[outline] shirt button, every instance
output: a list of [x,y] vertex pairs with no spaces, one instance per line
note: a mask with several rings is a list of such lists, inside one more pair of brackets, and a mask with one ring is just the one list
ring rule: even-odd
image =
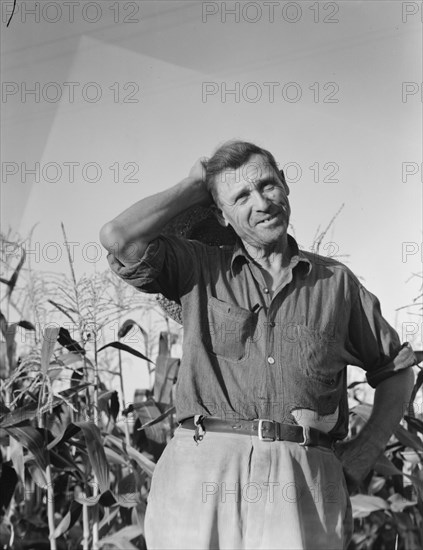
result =
[[275,363],[275,359],[271,356],[268,356],[267,361],[269,364],[273,365]]
[[269,322],[269,326],[273,328],[274,326],[275,328],[275,322]]
[[269,293],[269,290],[266,286],[263,290],[264,293],[267,294]]

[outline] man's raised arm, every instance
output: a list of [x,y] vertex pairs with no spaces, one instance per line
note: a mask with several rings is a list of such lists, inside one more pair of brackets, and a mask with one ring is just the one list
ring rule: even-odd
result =
[[100,243],[123,264],[128,265],[135,263],[142,257],[149,243],[159,236],[164,226],[173,218],[194,205],[206,205],[211,203],[211,197],[205,186],[205,168],[206,158],[198,159],[191,169],[189,175],[176,185],[166,190],[143,199],[134,204],[103,226],[100,232]]

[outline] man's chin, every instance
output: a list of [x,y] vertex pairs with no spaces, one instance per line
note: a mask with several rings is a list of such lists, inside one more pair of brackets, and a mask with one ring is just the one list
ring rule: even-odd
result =
[[260,238],[268,240],[277,240],[281,238],[287,231],[287,226],[283,220],[280,223],[272,225],[267,226],[262,224],[256,225],[257,234]]
[[275,229],[271,231],[269,230],[257,232],[254,237],[250,236],[241,239],[251,246],[257,248],[268,247],[276,244],[281,242],[287,232],[284,227],[279,227],[277,231],[275,227]]

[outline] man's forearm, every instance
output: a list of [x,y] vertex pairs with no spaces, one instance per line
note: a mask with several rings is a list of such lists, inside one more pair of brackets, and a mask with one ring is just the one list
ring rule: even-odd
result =
[[163,228],[171,219],[194,205],[207,203],[209,196],[203,183],[189,176],[174,186],[164,191],[145,198],[132,205],[103,227],[100,233],[100,240],[102,244],[108,251],[113,253],[123,264],[127,265],[137,262],[142,256],[149,242],[156,238],[161,232]]
[[344,466],[345,472],[358,482],[364,478],[376,461],[378,457],[384,449],[390,437],[402,418],[405,407],[409,401],[414,381],[414,374],[410,368],[387,379],[379,384],[376,389],[373,408],[371,417],[355,439],[337,445],[336,452]]

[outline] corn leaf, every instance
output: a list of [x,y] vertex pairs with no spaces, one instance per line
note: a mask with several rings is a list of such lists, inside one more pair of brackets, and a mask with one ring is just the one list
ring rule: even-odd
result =
[[173,385],[176,380],[180,364],[180,359],[162,355],[158,355],[156,362],[156,370],[154,386],[154,399],[156,403],[162,403],[165,405],[169,405],[171,401],[171,394]]
[[123,338],[129,333],[132,328],[137,327],[140,329],[141,334],[145,337],[147,334],[145,330],[137,323],[133,320],[131,319],[127,319],[119,329],[118,333],[118,337],[119,339]]
[[59,331],[58,340],[61,345],[69,351],[73,353],[76,353],[81,355],[85,355],[85,349],[81,347],[79,343],[71,337],[69,332],[65,327],[60,327]]
[[144,524],[146,509],[146,502],[142,499],[137,506],[132,509],[132,513],[131,517],[132,523],[133,525],[137,525],[142,529],[144,534]]
[[417,500],[410,501],[404,498],[404,496],[398,493],[388,496],[388,502],[390,503],[390,507],[393,512],[403,512],[405,508],[417,505]]
[[413,434],[408,431],[402,426],[398,426],[394,432],[395,437],[406,447],[411,447],[417,450],[423,451],[423,443],[416,434]]
[[371,513],[378,510],[389,510],[389,504],[383,499],[379,497],[370,495],[362,494],[352,495],[351,500],[352,510],[353,514],[353,518],[360,518],[367,517]]
[[46,490],[48,484],[46,475],[45,473],[34,460],[30,457],[26,462],[27,468],[33,480],[37,486],[44,490]]
[[84,361],[84,357],[80,354],[74,353],[64,353],[57,356],[57,360],[64,364],[64,365],[69,366],[77,362],[82,362]]
[[141,487],[137,481],[137,477],[134,473],[130,473],[119,481],[117,490],[117,494],[115,494],[115,498],[118,504],[123,507],[128,508],[132,508],[138,505],[141,501],[140,492]]
[[109,463],[116,464],[123,466],[127,466],[128,464],[121,455],[109,447],[104,447],[106,457]]
[[374,471],[385,477],[396,475],[404,476],[411,480],[418,487],[420,491],[423,491],[423,481],[421,480],[415,475],[404,473],[393,464],[386,455],[382,454],[378,459],[374,467]]
[[372,412],[372,405],[364,403],[360,403],[352,408],[351,412],[355,414],[365,421],[368,421]]
[[140,526],[133,525],[125,527],[119,531],[110,536],[105,537],[99,541],[100,548],[105,545],[113,545],[116,549],[121,550],[137,550],[137,547],[133,545],[130,541],[143,535],[142,530]]
[[82,493],[75,497],[75,500],[81,504],[85,504],[87,506],[95,506],[99,503],[106,508],[110,508],[116,504],[116,500],[115,496],[111,491],[107,490],[102,493],[89,497],[86,496]]
[[2,312],[0,310],[0,330],[4,337],[6,338],[6,336],[8,328],[8,324],[6,319]]
[[18,408],[12,412],[9,412],[0,418],[0,427],[4,428],[8,427],[12,427],[21,424],[27,420],[31,420],[37,415],[39,407],[38,408],[38,403],[31,403],[31,404]]
[[75,425],[81,429],[84,435],[87,447],[88,454],[98,485],[99,483],[100,492],[102,493],[108,490],[110,485],[109,476],[109,466],[107,461],[99,428],[93,422],[76,422]]
[[115,422],[119,412],[120,405],[119,404],[118,393],[114,390],[109,390],[111,391],[106,391],[99,395],[98,402],[98,406],[100,411],[104,411],[108,417],[112,417]]
[[37,464],[45,472],[47,465],[47,461],[45,449],[45,440],[39,431],[35,428],[31,426],[14,426],[10,427],[4,428],[8,434],[19,442],[32,453]]
[[3,280],[2,282],[5,282],[8,286],[8,288],[7,297],[10,298],[13,291],[16,285],[17,281],[21,268],[22,268],[25,261],[26,256],[26,252],[24,248],[22,246],[22,255],[18,264],[10,279],[7,281]]
[[130,353],[135,356],[154,364],[154,362],[140,352],[129,346],[120,342],[112,342],[110,343],[105,345],[98,349],[98,352],[102,351],[108,347],[112,347]]
[[62,520],[56,528],[53,537],[57,538],[67,532],[76,522],[79,518],[81,514],[82,509],[82,505],[74,500],[70,506],[69,510]]
[[80,504],[85,505],[89,507],[94,506],[98,503],[102,495],[100,493],[95,496],[89,496],[91,497],[84,496],[81,492],[81,494],[75,496],[75,501],[79,503]]
[[100,521],[99,526],[99,537],[104,537],[110,529],[117,519],[116,517],[120,511],[118,506],[111,511],[108,512],[106,511],[104,516],[102,520]]
[[16,334],[16,328],[17,326],[15,322],[9,325],[6,322],[6,327],[4,336],[6,341],[7,358],[9,363],[10,370],[13,370],[15,368],[16,360],[15,356],[16,346],[15,336]]
[[403,472],[396,467],[386,455],[381,455],[378,459],[374,466],[374,470],[378,473],[385,477],[388,477],[394,475],[403,475]]
[[[84,437],[89,459],[95,475],[101,494],[109,489],[109,467],[102,441],[99,428],[93,422],[75,422],[68,425],[64,432],[55,438],[49,443],[47,448],[50,450],[74,437],[81,430]],[[77,502],[85,503],[80,500]]]
[[150,460],[135,449],[131,446],[126,444],[120,439],[114,435],[108,434],[105,438],[105,445],[108,441],[127,454],[129,458],[133,459],[149,476],[152,476],[155,468],[155,463]]
[[416,382],[415,382],[412,393],[410,398],[410,402],[413,403],[414,402],[416,397],[419,390],[423,384],[423,370],[420,370],[417,376]]
[[[38,403],[31,403],[31,404],[18,408],[12,412],[8,412],[1,417],[0,422],[0,428],[11,427],[32,419],[37,415],[39,410]],[[81,391],[90,385],[89,383],[85,383],[62,391],[53,398],[51,405],[53,408],[61,404],[69,398]]]
[[152,420],[142,425],[138,430],[139,431],[145,430],[145,429],[150,427],[160,422],[175,411],[175,407],[170,407],[170,408],[160,415]]
[[73,423],[70,423],[65,429],[63,433],[59,435],[55,438],[48,444],[47,449],[50,450],[54,448],[57,445],[61,443],[65,443],[66,442],[77,434],[80,430],[80,428]]
[[44,331],[42,348],[41,351],[41,365],[42,371],[46,376],[50,362],[59,333],[59,327],[47,327]]
[[13,496],[19,478],[14,468],[7,463],[3,463],[2,465],[0,477],[0,484],[2,488],[0,495],[0,510],[6,510],[8,507]]
[[34,325],[28,321],[22,320],[18,322],[17,325],[27,330],[34,331],[36,330]]
[[404,418],[408,424],[410,426],[421,433],[423,433],[423,423],[420,419],[405,415]]
[[73,313],[77,313],[74,309],[67,307],[63,306],[60,304],[50,299],[48,299],[48,302],[52,304],[54,306],[66,316],[74,323],[76,322],[70,314],[69,311],[72,311]]
[[14,438],[10,438],[10,442],[9,446],[10,452],[10,458],[12,462],[13,466],[21,481],[24,483],[24,463],[23,448],[21,444]]

